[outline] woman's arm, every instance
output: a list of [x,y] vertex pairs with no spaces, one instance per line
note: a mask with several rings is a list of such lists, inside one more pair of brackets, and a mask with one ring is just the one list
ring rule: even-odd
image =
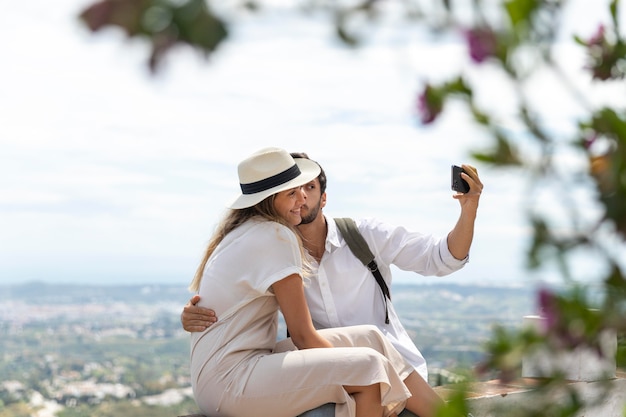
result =
[[333,346],[317,332],[313,325],[307,303],[304,294],[304,288],[301,277],[297,274],[293,274],[273,284],[272,288],[277,298],[281,310],[285,319],[290,336],[295,346],[299,349],[329,347]]

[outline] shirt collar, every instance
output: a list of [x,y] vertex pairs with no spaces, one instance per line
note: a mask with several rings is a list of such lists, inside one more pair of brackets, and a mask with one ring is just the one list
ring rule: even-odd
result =
[[330,219],[324,215],[326,221],[327,227],[327,233],[325,245],[325,250],[330,253],[334,252],[338,248],[342,245],[340,245],[339,234],[334,219]]

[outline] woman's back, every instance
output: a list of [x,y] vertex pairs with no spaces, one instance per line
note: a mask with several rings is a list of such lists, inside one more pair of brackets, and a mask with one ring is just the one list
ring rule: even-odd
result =
[[207,262],[199,291],[201,305],[210,306],[222,320],[227,319],[232,313],[251,300],[260,296],[273,296],[267,291],[274,282],[294,273],[301,274],[301,258],[296,238],[293,232],[283,225],[271,221],[251,219],[227,234]]
[[228,234],[218,246],[207,263],[199,291],[203,303],[214,308],[220,317],[219,321],[204,332],[192,334],[191,372],[193,385],[204,371],[210,374],[215,383],[222,385],[246,380],[245,375],[252,367],[247,366],[253,357],[270,353],[276,343],[278,303],[271,290],[271,285],[289,275],[301,273],[301,259],[296,237],[290,229],[276,222],[257,220],[249,220]]

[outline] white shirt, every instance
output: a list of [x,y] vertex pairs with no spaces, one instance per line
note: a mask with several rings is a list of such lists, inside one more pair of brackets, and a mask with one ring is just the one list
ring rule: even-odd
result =
[[287,227],[276,222],[256,219],[251,219],[238,226],[224,237],[207,262],[198,293],[201,297],[198,306],[211,307],[223,322],[254,299],[261,297],[274,297],[271,287],[274,283],[294,274],[302,275],[302,259],[295,233]]
[[[391,302],[388,303],[389,324],[385,324],[385,306],[382,292],[371,272],[353,255],[342,236],[339,234],[334,220],[327,218],[328,230],[325,246],[325,251],[317,271],[306,285],[305,293],[310,311],[316,328],[340,327],[363,324],[374,324],[387,336],[394,346],[415,368],[426,381],[428,376],[426,362],[423,356],[402,325]],[[409,231],[404,228],[391,226],[373,219],[362,219],[355,222],[374,255],[380,271],[387,284],[391,288],[392,278],[390,265],[426,276],[441,276],[449,274],[462,268],[469,259],[457,260],[449,251],[446,238],[439,238]]]

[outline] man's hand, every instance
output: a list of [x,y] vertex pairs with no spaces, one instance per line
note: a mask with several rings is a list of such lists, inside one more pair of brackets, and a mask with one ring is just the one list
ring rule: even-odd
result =
[[461,203],[462,210],[463,209],[467,208],[475,213],[478,206],[478,202],[484,186],[483,185],[478,175],[476,168],[470,165],[463,164],[462,167],[464,171],[461,176],[468,184],[470,186],[470,190],[466,193],[458,193],[452,197],[456,199]]
[[194,295],[185,306],[181,314],[181,322],[184,329],[189,332],[201,332],[205,330],[218,320],[213,310],[202,307],[196,306],[200,299],[200,295]]

